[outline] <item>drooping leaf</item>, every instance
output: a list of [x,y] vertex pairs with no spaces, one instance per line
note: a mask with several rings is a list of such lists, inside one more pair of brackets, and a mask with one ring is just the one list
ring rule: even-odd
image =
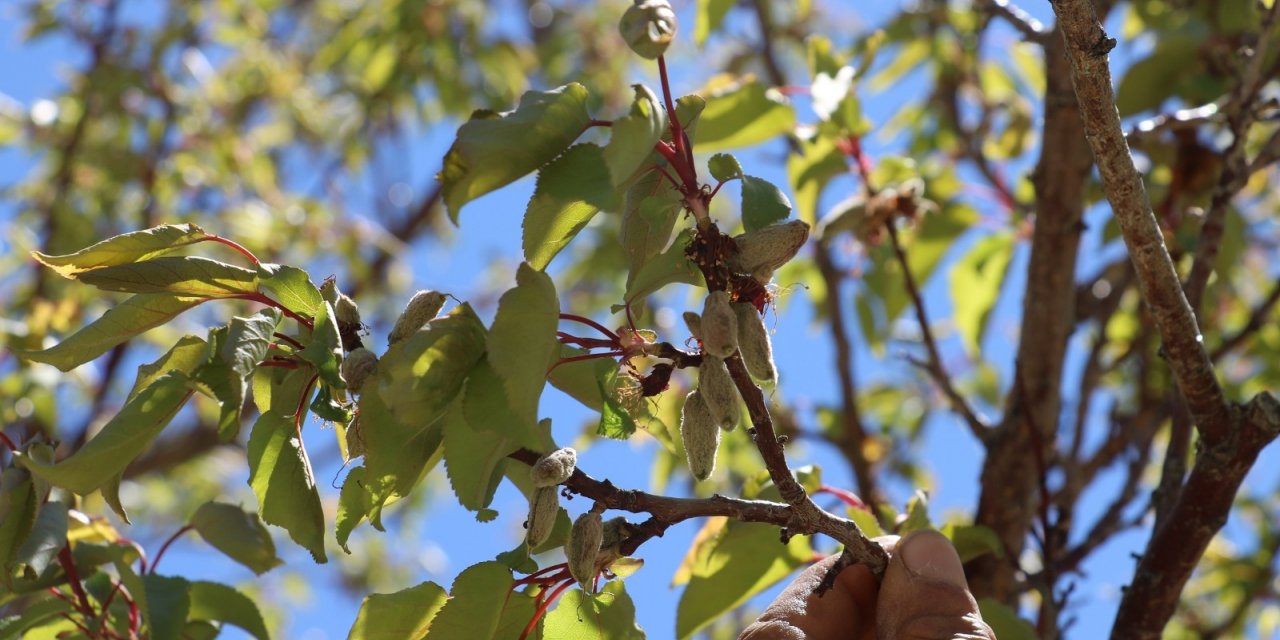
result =
[[597,145],[585,143],[573,146],[539,171],[535,192],[529,202],[524,216],[522,245],[526,259],[535,269],[543,270],[560,251],[580,232],[601,209],[616,208],[617,193],[610,185],[604,151]]
[[[563,152],[584,130],[591,119],[585,108],[589,93],[581,84],[571,83],[547,92],[532,91],[525,93],[514,111],[500,113],[484,110],[474,112],[469,121],[460,127],[455,140],[444,160],[444,167],[440,174],[446,207],[452,220],[456,222],[461,209],[467,202],[507,184],[539,168]],[[521,144],[513,145],[511,140],[519,140]]]
[[655,145],[667,131],[668,123],[666,113],[655,94],[647,87],[641,84],[634,84],[635,97],[629,114],[614,121],[610,129],[610,140],[604,151],[604,159],[611,177],[611,186],[617,187],[629,179],[653,154]]
[[317,287],[311,281],[307,271],[293,266],[264,263],[258,266],[259,284],[263,291],[287,309],[305,317],[312,317],[316,315],[324,301]]
[[252,599],[228,585],[206,581],[194,581],[189,583],[189,603],[188,620],[211,621],[235,625],[258,640],[269,640],[270,636],[258,607]]
[[32,579],[42,575],[67,543],[68,521],[68,505],[60,501],[50,501],[41,505],[27,536],[5,568],[6,577],[16,575]]
[[252,270],[205,258],[190,256],[186,257],[159,257],[147,261],[108,267],[82,272],[77,276],[80,281],[103,290],[136,293],[165,293],[181,296],[208,298],[228,298],[254,293],[258,285],[256,273]]
[[750,146],[789,132],[795,127],[795,111],[781,96],[774,95],[758,80],[749,80],[716,93],[709,97],[700,118],[695,145],[697,151],[702,152]]
[[344,551],[349,554],[350,550],[347,543],[352,532],[372,509],[372,497],[365,485],[365,470],[363,466],[353,468],[347,475],[340,492],[335,520],[335,538]]
[[430,628],[432,620],[445,605],[448,595],[443,588],[432,582],[423,583],[391,594],[370,594],[363,599],[358,615],[348,635],[348,640],[400,640],[410,638],[423,638]]
[[109,481],[145,450],[150,443],[173,418],[189,397],[191,393],[186,376],[175,370],[162,376],[124,405],[92,439],[70,456],[56,463],[45,462],[28,455],[15,456],[15,460],[30,470],[35,475],[57,486],[63,487],[83,496],[90,493]]
[[183,312],[205,301],[205,298],[185,297],[168,294],[138,294],[111,308],[101,317],[51,348],[36,352],[25,351],[19,353],[25,359],[52,365],[63,371],[69,371],[96,358],[116,346],[148,330],[166,323]]
[[283,563],[277,556],[273,541],[266,527],[256,513],[248,512],[234,505],[208,501],[196,510],[189,523],[207,543],[259,575]]
[[197,336],[188,335],[181,338],[163,355],[155,361],[138,367],[138,374],[128,396],[131,399],[165,373],[176,370],[189,375],[209,357],[209,346],[205,339]]
[[219,435],[224,442],[229,442],[239,434],[241,413],[245,400],[250,378],[268,352],[280,314],[275,309],[266,309],[248,318],[233,318],[227,327],[211,330],[208,341],[213,357],[195,370],[193,377],[199,389],[220,402]]
[[146,260],[205,239],[210,236],[196,225],[192,224],[164,225],[112,237],[72,254],[54,256],[32,251],[32,257],[67,278],[75,278],[82,272],[103,267],[116,266]]
[[777,528],[766,525],[731,521],[719,532],[713,544],[706,544],[692,562],[690,580],[679,602],[677,613],[677,638],[688,638],[700,629],[746,601],[756,594],[781,580],[806,563],[813,556],[808,539],[803,536],[793,536],[787,544],[780,544]]
[[455,405],[443,419],[443,436],[444,458],[448,479],[461,505],[474,512],[488,507],[502,478],[506,462],[506,455],[515,449],[516,445],[505,437],[478,432],[467,423],[460,403]]
[[632,302],[654,293],[666,285],[678,282],[696,285],[702,284],[703,279],[701,273],[685,254],[685,250],[692,236],[692,230],[686,229],[679,234],[667,250],[649,260],[631,277],[624,298],[627,302]]
[[260,416],[253,428],[249,439],[247,453],[250,469],[249,483],[258,499],[262,520],[286,529],[294,541],[308,550],[317,563],[327,562],[324,546],[324,516],[311,465],[293,417],[269,411]]
[[994,306],[1005,278],[1005,271],[1014,253],[1015,239],[1012,231],[986,237],[977,244],[949,270],[950,288],[952,296],[954,321],[969,353],[979,355],[982,338],[985,332],[986,320]]
[[450,589],[448,601],[431,622],[427,640],[495,640],[504,605],[512,585],[511,570],[500,563],[491,561],[477,564],[465,569],[457,578]]
[[[374,527],[382,531],[381,512],[385,505],[407,495],[434,463],[443,437],[443,421],[437,419],[428,424],[406,423],[395,417],[377,394],[362,394],[360,402],[360,423],[366,448],[364,477],[362,483],[369,496],[369,508],[366,513]],[[350,504],[356,504],[354,495]],[[360,521],[354,520],[352,528]]]
[[339,362],[342,356],[342,343],[333,310],[328,302],[322,302],[317,308],[310,340],[306,347],[298,352],[298,356],[315,366],[321,381],[333,388],[344,389],[346,385],[339,374]]
[[635,621],[635,607],[621,580],[613,580],[604,586],[598,596],[589,596],[580,589],[571,589],[564,594],[556,606],[546,617],[544,632],[549,638],[587,638],[605,640],[640,640],[647,637]]
[[503,382],[510,405],[516,416],[529,425],[536,422],[538,402],[546,380],[546,371],[559,347],[556,333],[559,322],[560,307],[554,285],[550,277],[525,263],[520,265],[516,275],[517,285],[502,295],[492,327],[487,335],[487,359]]
[[776,186],[764,179],[747,175],[742,177],[742,217],[745,230],[749,232],[787,219],[791,212],[791,203],[784,193]]
[[735,4],[734,0],[697,0],[695,12],[694,41],[698,47],[702,47],[711,33],[719,29],[730,8]]
[[155,640],[179,640],[186,622],[190,608],[189,582],[183,578],[163,576],[149,573],[141,578],[149,608],[149,612],[145,619],[150,632],[148,637]]
[[625,192],[620,233],[620,242],[629,259],[632,275],[650,259],[660,253],[668,246],[679,214],[683,207],[681,195],[660,172],[655,171],[639,177]]

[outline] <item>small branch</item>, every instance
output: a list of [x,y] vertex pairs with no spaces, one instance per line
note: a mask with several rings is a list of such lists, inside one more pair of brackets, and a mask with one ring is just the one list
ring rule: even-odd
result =
[[1245,326],[1235,333],[1223,339],[1221,343],[1210,353],[1210,360],[1217,362],[1224,356],[1239,347],[1251,336],[1261,329],[1269,316],[1272,310],[1280,300],[1280,280],[1273,284],[1266,298],[1253,309]]
[[920,325],[924,343],[930,360],[925,367],[950,401],[953,410],[962,417],[975,437],[981,442],[985,442],[990,435],[990,428],[982,418],[977,415],[964,398],[955,388],[942,363],[940,353],[931,329],[922,297],[909,265],[906,254],[899,239],[895,224],[891,220],[885,225],[896,258],[903,273],[905,286],[913,303],[917,321]]
[[162,545],[158,551],[147,572],[150,574],[154,574],[158,567],[162,559],[169,548],[176,540],[194,528],[190,525],[184,525],[169,537]]
[[6,448],[11,452],[17,452],[18,448],[14,442],[6,435],[2,432],[0,432],[0,443],[3,443]]
[[96,613],[85,591],[71,552],[69,542],[63,546],[58,555],[58,561],[67,577],[70,587],[76,598],[78,611],[87,618],[92,618]]
[[1004,19],[1029,41],[1036,43],[1043,43],[1049,33],[1041,23],[1028,13],[1007,0],[984,0],[983,4],[994,14]]

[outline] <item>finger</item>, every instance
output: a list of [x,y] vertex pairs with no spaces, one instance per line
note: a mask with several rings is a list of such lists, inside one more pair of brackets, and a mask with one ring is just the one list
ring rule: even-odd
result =
[[746,628],[738,640],[873,640],[876,590],[876,581],[866,567],[859,565],[850,566],[838,575],[834,586],[820,598],[812,593],[839,556],[835,554],[811,566],[802,573],[780,594],[755,623]]
[[938,531],[920,530],[905,536],[899,543],[881,584],[877,608],[878,637],[883,640],[996,640],[991,630],[982,620],[977,604],[968,589],[960,559],[950,541]]

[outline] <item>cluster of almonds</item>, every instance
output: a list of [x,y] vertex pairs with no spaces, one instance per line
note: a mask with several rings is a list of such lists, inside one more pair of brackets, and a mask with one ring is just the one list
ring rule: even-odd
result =
[[[622,516],[605,521],[597,507],[578,517],[573,524],[565,550],[568,568],[573,578],[589,593],[594,593],[595,575],[621,557],[620,544],[634,533],[634,528]],[[559,485],[572,476],[576,466],[576,451],[571,448],[560,448],[541,457],[531,468],[531,476],[535,489],[530,499],[530,507],[526,527],[526,543],[530,550],[542,544],[550,537],[559,509]]]
[[886,226],[899,217],[914,221],[920,214],[938,210],[935,202],[924,198],[925,184],[918,176],[898,184],[889,186],[868,197],[858,193],[836,204],[828,214],[820,221],[818,233],[823,239],[842,232],[851,232],[861,243],[874,245],[879,243]]
[[[740,395],[724,361],[739,352],[748,373],[757,380],[773,384],[777,379],[770,338],[762,317],[752,303],[744,301],[733,302],[727,291],[711,291],[705,300],[702,315],[688,311],[683,316],[690,333],[701,342],[703,352],[698,385],[686,398],[681,417],[681,431],[691,473],[697,480],[706,480],[714,470],[721,430],[732,431],[738,424]],[[734,237],[738,252],[730,258],[727,265],[733,272],[749,274],[763,285],[772,279],[774,271],[795,256],[808,237],[809,227],[804,221],[794,220],[769,226]]]

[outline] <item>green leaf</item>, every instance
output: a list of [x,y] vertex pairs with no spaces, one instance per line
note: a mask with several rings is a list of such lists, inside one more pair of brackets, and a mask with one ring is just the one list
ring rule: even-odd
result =
[[1004,558],[1004,546],[997,534],[991,528],[980,525],[955,525],[949,524],[943,527],[942,531],[952,542],[961,558],[962,562],[968,562],[973,559],[990,553],[999,558]]
[[629,438],[637,429],[637,424],[628,407],[614,390],[618,387],[618,377],[629,375],[625,373],[619,373],[617,367],[611,367],[607,374],[598,380],[599,392],[603,402],[601,409],[601,417],[597,427],[597,434],[608,438],[624,440]]
[[908,500],[906,518],[898,526],[896,533],[903,536],[916,530],[932,528],[928,513],[928,500],[926,494],[920,490],[916,490],[912,498]]
[[800,142],[800,153],[791,153],[787,159],[787,175],[796,201],[797,217],[816,227],[817,207],[822,190],[833,177],[845,173],[848,169],[848,162],[837,148],[833,140],[823,137],[810,142]]
[[51,348],[35,352],[25,351],[19,353],[25,359],[52,365],[63,371],[69,371],[84,363],[91,361],[116,346],[148,330],[166,323],[183,312],[205,301],[204,298],[184,297],[167,294],[138,294],[111,308],[100,318]]
[[153,640],[179,640],[190,610],[189,582],[183,578],[160,576],[151,573],[141,577],[149,607],[149,614],[146,618],[150,633],[147,637]]
[[8,568],[34,527],[39,507],[39,498],[30,474],[27,470],[14,466],[0,471],[0,569],[3,573],[1,583],[6,583],[11,575]]
[[719,29],[730,8],[735,4],[734,0],[697,0],[695,12],[694,39],[696,45],[701,48],[711,33]]
[[349,633],[348,640],[399,640],[424,637],[430,628],[432,620],[445,605],[448,595],[443,588],[433,582],[425,582],[416,586],[389,594],[370,594],[363,599],[358,615]]
[[[553,386],[577,400],[585,406],[599,412],[603,406],[603,400],[601,392],[601,384],[608,376],[610,371],[616,368],[616,364],[609,358],[598,358],[568,362],[555,367],[548,377]],[[560,348],[559,358],[565,359],[588,354],[585,350],[563,344]]]
[[745,174],[742,178],[742,217],[745,230],[749,232],[787,219],[791,212],[791,203],[779,188],[766,180]]
[[465,569],[453,583],[447,602],[431,622],[427,640],[490,640],[495,638],[503,609],[512,585],[511,571],[500,563],[492,561],[477,564]]
[[702,274],[686,255],[685,250],[692,237],[692,229],[686,229],[679,234],[667,250],[647,261],[630,279],[624,298],[627,302],[633,302],[651,294],[669,284],[678,282],[695,285],[701,285],[703,281]]
[[230,624],[238,627],[258,640],[269,640],[270,636],[258,607],[249,597],[229,586],[219,583],[204,581],[194,581],[189,584],[189,596],[190,608],[188,614],[188,620],[212,621]]
[[248,512],[235,505],[208,501],[196,510],[189,523],[207,543],[259,575],[283,563],[277,556],[273,541],[266,527],[256,513]]
[[708,168],[713,178],[720,182],[723,182],[737,178],[742,178],[744,175],[739,161],[733,155],[726,153],[719,153],[712,156],[708,161]]
[[[385,505],[407,495],[430,468],[442,441],[444,424],[438,418],[429,424],[405,423],[391,414],[379,395],[366,393],[360,399],[360,423],[366,447],[363,484],[368,495],[369,509],[365,512],[375,527],[382,531],[381,512]],[[360,520],[355,520],[351,525],[352,529]],[[350,504],[355,506],[354,496]]]
[[1185,34],[1172,35],[1159,39],[1155,49],[1149,56],[1133,63],[1119,82],[1116,91],[1116,106],[1122,118],[1145,111],[1158,108],[1183,85],[1185,77],[1197,68],[1203,39]]
[[298,352],[298,356],[316,367],[320,380],[331,387],[338,389],[345,389],[345,384],[339,373],[339,362],[343,354],[341,340],[333,310],[328,302],[323,302],[317,308],[317,312],[314,318],[314,325],[309,342],[304,349]]
[[63,547],[67,545],[68,517],[68,507],[66,503],[58,501],[50,501],[40,506],[28,535],[9,562],[5,569],[6,578],[16,575],[33,579],[45,573]]
[[651,258],[661,253],[669,244],[674,227],[683,206],[682,196],[671,185],[661,173],[655,171],[639,177],[626,191],[623,204],[620,234],[620,241],[624,250],[630,259],[631,276]]
[[443,435],[444,461],[449,482],[461,505],[472,511],[478,511],[489,506],[503,475],[507,454],[517,448],[515,444],[503,437],[477,432],[467,423],[460,405],[456,403],[453,408],[443,419]]
[[64,614],[72,613],[71,604],[63,599],[50,597],[36,601],[27,606],[21,613],[0,618],[0,640],[10,640],[23,637],[27,631],[43,626],[48,621],[60,618]]
[[522,244],[525,257],[534,268],[543,271],[551,261],[590,221],[603,208],[616,208],[617,192],[610,186],[604,151],[597,145],[584,143],[571,147],[539,172],[535,191],[528,204],[524,218]]
[[970,353],[979,354],[986,325],[986,320],[995,304],[1015,247],[1015,240],[1013,232],[1004,232],[982,239],[949,269],[949,281],[953,304],[954,321],[966,348]]
[[133,398],[158,378],[171,371],[178,371],[188,375],[192,374],[200,364],[206,361],[209,356],[209,346],[205,339],[197,336],[188,335],[181,338],[162,356],[151,363],[139,366],[135,382],[128,395],[128,400]]
[[467,423],[475,430],[485,436],[510,440],[514,446],[520,446],[536,450],[544,450],[549,443],[549,434],[537,427],[537,423],[517,416],[512,410],[502,381],[485,357],[474,367],[467,379],[463,400],[463,412]]
[[65,278],[76,278],[81,273],[89,270],[132,263],[158,256],[181,247],[207,239],[211,236],[194,224],[164,225],[112,237],[72,254],[53,256],[34,251],[30,254],[41,263],[52,268]]
[[699,120],[695,149],[701,152],[749,146],[760,143],[793,130],[795,126],[795,112],[782,98],[772,95],[762,83],[752,80],[728,88],[709,97]]
[[292,312],[307,317],[312,317],[317,314],[324,300],[316,286],[311,282],[307,271],[292,266],[264,263],[258,266],[259,285],[273,299]]
[[250,378],[268,352],[275,328],[280,319],[280,313],[273,309],[266,309],[248,318],[234,318],[227,327],[211,330],[207,343],[214,357],[198,367],[192,376],[200,390],[218,401],[220,405],[219,434],[223,442],[230,442],[239,434],[241,414]]
[[311,465],[293,418],[269,410],[260,416],[253,428],[249,439],[247,453],[250,469],[249,483],[258,499],[262,519],[287,530],[294,541],[308,550],[317,563],[327,562],[324,546],[324,516]]
[[778,528],[767,525],[731,521],[725,525],[714,544],[704,545],[693,561],[691,578],[679,602],[677,613],[677,636],[682,639],[690,637],[699,630],[784,578],[811,560],[812,552],[807,536],[793,536],[787,544],[780,544]]
[[103,290],[136,293],[166,293],[181,296],[208,298],[228,298],[256,292],[258,284],[255,271],[205,258],[191,256],[187,257],[159,257],[148,261],[101,268],[79,274],[78,280]]
[[352,532],[373,508],[372,497],[365,485],[365,470],[363,466],[353,468],[347,475],[340,492],[335,523],[335,536],[338,543],[347,554],[351,553],[347,543]]
[[501,114],[486,110],[478,110],[459,129],[455,140],[444,160],[444,167],[439,177],[443,185],[443,195],[451,219],[456,222],[462,207],[471,200],[505,185],[537,169],[559,155],[579,137],[591,120],[586,108],[588,92],[581,84],[571,83],[550,91],[544,92],[531,91],[524,94],[515,110]]
[[544,631],[547,638],[587,638],[605,640],[640,640],[645,638],[644,631],[636,624],[634,603],[626,592],[623,580],[614,580],[606,584],[597,597],[590,596],[580,589],[571,589],[562,596],[555,609],[546,616]]
[[63,487],[83,496],[90,493],[109,481],[144,451],[165,426],[169,423],[191,394],[186,376],[176,371],[171,371],[158,379],[127,403],[102,429],[98,434],[72,455],[56,463],[43,462],[27,455],[16,455],[15,460],[30,470],[35,475],[57,486]]
[[635,97],[629,115],[615,120],[610,128],[610,140],[604,151],[604,159],[611,177],[611,185],[616,188],[625,182],[653,156],[656,143],[667,133],[669,124],[665,110],[661,106],[655,94],[643,84],[634,84]]
[[520,265],[516,277],[517,285],[501,296],[493,324],[487,336],[487,359],[503,382],[510,405],[516,416],[528,424],[536,423],[539,398],[546,381],[546,371],[559,347],[556,333],[559,322],[560,307],[554,284],[549,276],[532,268],[526,263]]
[[994,599],[985,597],[978,600],[981,616],[1000,640],[1034,640],[1040,637],[1031,623],[1019,617],[1015,609]]

